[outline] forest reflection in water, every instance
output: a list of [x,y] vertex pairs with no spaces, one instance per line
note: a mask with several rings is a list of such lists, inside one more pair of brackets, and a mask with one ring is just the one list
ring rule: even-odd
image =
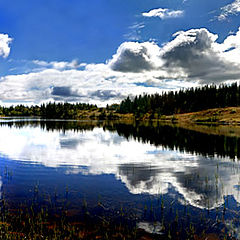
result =
[[[240,186],[239,161],[240,157],[238,127],[221,131],[216,127],[197,126],[185,128],[174,125],[165,125],[155,122],[114,122],[81,121],[67,121],[13,120],[9,119],[0,123],[1,134],[0,139],[0,154],[10,161],[15,160],[29,164],[37,164],[45,167],[63,170],[61,177],[74,175],[93,176],[112,175],[123,183],[131,194],[140,198],[146,194],[151,196],[164,195],[175,196],[175,200],[184,205],[188,204],[199,209],[213,209],[225,206],[226,200],[229,195],[232,200],[228,202],[228,209],[238,208],[240,201]],[[112,184],[111,189],[117,188],[117,181]],[[229,219],[236,218],[235,214],[228,214]],[[126,197],[126,193],[118,192],[115,197],[122,194]],[[132,197],[128,196],[130,202]]]
[[183,128],[173,124],[163,124],[159,122],[140,122],[102,121],[49,121],[25,119],[25,121],[22,119],[9,119],[8,121],[4,120],[0,121],[0,125],[18,128],[29,126],[34,127],[39,127],[44,130],[49,131],[53,131],[57,130],[63,132],[68,130],[79,131],[90,131],[96,128],[102,128],[111,132],[116,132],[127,139],[132,138],[143,143],[149,143],[158,146],[162,146],[172,150],[176,149],[180,151],[185,151],[192,154],[196,153],[205,156],[211,156],[228,157],[232,159],[240,158],[240,126],[217,126],[185,125]]

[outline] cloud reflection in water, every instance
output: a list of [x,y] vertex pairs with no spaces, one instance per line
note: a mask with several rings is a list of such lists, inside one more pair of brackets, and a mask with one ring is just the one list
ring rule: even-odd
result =
[[239,188],[234,187],[239,185],[239,163],[231,161],[228,159],[210,158],[178,151],[168,150],[160,146],[156,147],[148,143],[142,143],[132,139],[126,139],[115,132],[104,131],[102,128],[96,128],[92,131],[78,132],[70,130],[64,132],[56,131],[46,131],[38,127],[10,128],[5,125],[1,126],[0,145],[0,153],[13,160],[25,161],[29,163],[37,163],[49,167],[57,168],[63,166],[68,166],[67,174],[74,174],[81,173],[86,175],[91,174],[97,175],[104,174],[113,174],[124,183],[132,194],[143,194],[141,193],[153,194],[168,193],[169,187],[173,186],[184,198],[189,203],[200,208],[215,207],[223,203],[223,195],[233,195],[240,204]]

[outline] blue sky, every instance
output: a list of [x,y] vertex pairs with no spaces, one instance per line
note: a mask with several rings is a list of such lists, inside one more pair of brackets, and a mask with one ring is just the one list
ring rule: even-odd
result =
[[[145,92],[154,93],[169,89],[178,89],[183,87],[196,86],[200,84],[238,81],[239,60],[238,62],[239,46],[240,0],[164,0],[94,0],[90,1],[69,0],[34,0],[13,0],[0,3],[0,64],[0,100],[2,104],[15,103],[39,103],[52,100],[59,101],[82,101],[103,104],[107,102],[118,102],[129,94],[133,95]],[[65,88],[69,94],[62,95],[55,90],[61,88]],[[217,75],[218,68],[225,69],[224,73]]]

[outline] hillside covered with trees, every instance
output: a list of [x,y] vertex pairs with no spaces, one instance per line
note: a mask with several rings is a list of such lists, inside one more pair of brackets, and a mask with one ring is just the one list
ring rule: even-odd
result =
[[104,108],[100,108],[96,105],[83,103],[49,103],[40,105],[30,106],[19,105],[8,107],[0,107],[0,116],[20,116],[18,117],[27,116],[25,117],[32,116],[44,118],[67,119],[112,119],[127,118],[129,117],[139,119],[147,118],[150,119],[158,119],[163,116],[177,114],[195,112],[215,108],[236,107],[240,106],[240,86],[236,83],[229,85],[225,85],[223,84],[219,86],[213,85],[176,91],[165,92],[161,94],[151,94],[153,95],[145,94],[136,96],[132,98],[128,97],[119,104],[108,105]]
[[182,113],[186,113],[200,111],[213,108],[217,108],[232,107],[240,106],[240,86],[236,83],[230,85],[222,85],[218,86],[214,85],[207,85],[202,87],[186,89],[187,90],[173,91],[167,92],[160,94],[156,94],[150,95],[146,94],[137,96],[131,100],[130,96],[121,102],[118,111],[123,114],[128,113],[132,113],[138,117],[147,113],[151,114],[153,116],[150,118],[157,118],[162,115],[170,115]]

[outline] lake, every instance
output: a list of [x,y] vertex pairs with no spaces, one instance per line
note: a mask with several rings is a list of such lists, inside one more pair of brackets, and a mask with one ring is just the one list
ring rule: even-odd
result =
[[6,202],[8,211],[14,213],[14,209],[24,209],[32,207],[48,209],[51,219],[58,218],[64,209],[67,219],[71,222],[81,222],[86,211],[94,219],[104,218],[128,225],[129,229],[133,228],[140,234],[149,234],[149,239],[164,239],[168,238],[179,239],[192,238],[198,236],[213,236],[217,239],[240,239],[240,133],[239,127],[190,126],[164,125],[157,122],[129,122],[111,121],[107,122],[89,121],[66,121],[30,119],[0,119],[0,198]]

